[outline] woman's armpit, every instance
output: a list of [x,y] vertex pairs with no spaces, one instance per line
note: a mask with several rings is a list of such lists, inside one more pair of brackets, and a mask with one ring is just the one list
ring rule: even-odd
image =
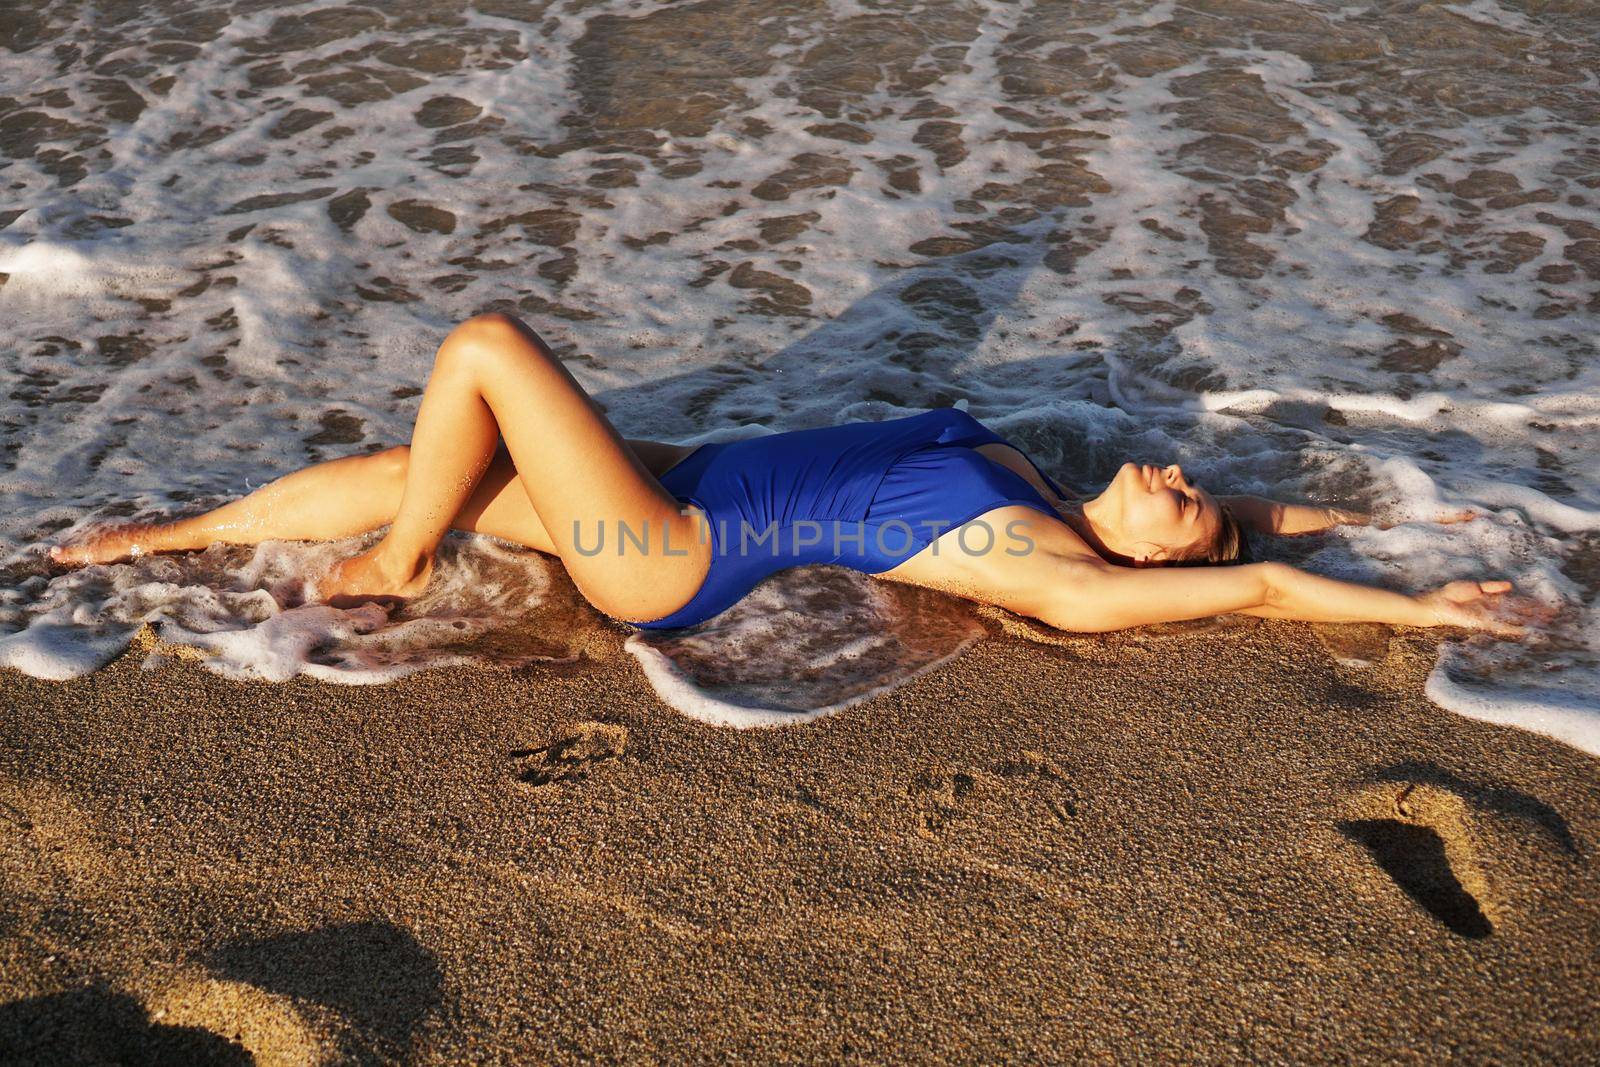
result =
[[986,532],[981,535],[968,532],[964,539],[959,529],[948,530],[918,552],[877,577],[919,585],[1031,615],[1040,610],[1053,586],[1067,580],[1075,567],[1101,561],[1065,524],[1031,507],[1010,504],[986,513],[973,521],[986,523],[994,534],[992,547]]

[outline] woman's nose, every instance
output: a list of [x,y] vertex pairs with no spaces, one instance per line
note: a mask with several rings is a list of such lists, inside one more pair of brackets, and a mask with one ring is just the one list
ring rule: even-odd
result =
[[1165,472],[1169,480],[1180,484],[1184,484],[1184,477],[1180,465],[1174,464],[1167,467]]

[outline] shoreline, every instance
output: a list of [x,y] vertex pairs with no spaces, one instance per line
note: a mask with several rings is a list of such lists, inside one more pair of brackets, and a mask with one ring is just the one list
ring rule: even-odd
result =
[[0,1049],[32,1055],[65,1032],[77,1050],[180,1049],[192,1058],[249,1052],[259,1062],[628,1058],[994,1059],[1007,1058],[1386,1060],[1451,1053],[1469,1061],[1592,1058],[1600,1049],[1594,1003],[1600,923],[1600,783],[1594,759],[1549,739],[1448,714],[1422,696],[1436,641],[1423,631],[1253,623],[1035,641],[1002,632],[894,691],[802,725],[744,731],[707,726],[662,706],[618,634],[594,634],[571,665],[428,670],[380,687],[229,681],[181,661],[142,671],[137,648],[95,674],[60,683],[1,673],[0,822],[5,823]]

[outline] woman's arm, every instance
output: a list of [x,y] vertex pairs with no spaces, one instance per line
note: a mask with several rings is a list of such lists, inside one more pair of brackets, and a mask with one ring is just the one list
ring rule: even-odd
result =
[[1080,560],[1063,561],[1062,578],[1041,601],[1037,617],[1056,628],[1082,632],[1101,632],[1154,623],[1194,619],[1235,612],[1273,618],[1329,622],[1365,621],[1425,627],[1451,625],[1487,630],[1507,636],[1520,636],[1521,628],[1492,617],[1488,610],[1496,597],[1512,588],[1508,582],[1455,582],[1433,592],[1415,596],[1314,575],[1277,562],[1225,567],[1170,568],[1126,568]]
[[1242,526],[1250,530],[1269,534],[1292,535],[1317,532],[1339,525],[1367,525],[1371,520],[1371,515],[1359,511],[1318,506],[1283,503],[1252,495],[1220,496],[1218,501],[1228,506]]
[[[1250,530],[1270,534],[1293,535],[1319,532],[1340,525],[1374,525],[1374,516],[1359,510],[1277,502],[1266,498],[1248,495],[1218,496],[1219,502],[1228,506],[1242,526]],[[1478,514],[1466,508],[1442,512],[1433,521],[1447,523],[1468,521]],[[1380,528],[1387,528],[1390,524],[1380,520],[1375,523]]]
[[1490,614],[1499,597],[1513,588],[1509,580],[1455,581],[1427,593],[1410,595],[1324,577],[1281,564],[1276,595],[1257,607],[1245,609],[1242,613],[1264,617],[1320,622],[1380,622],[1423,627],[1452,626],[1484,630],[1505,636],[1523,636],[1524,629]]

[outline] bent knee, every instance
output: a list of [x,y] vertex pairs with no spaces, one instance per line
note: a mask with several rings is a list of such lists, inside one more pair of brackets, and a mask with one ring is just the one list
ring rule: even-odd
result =
[[463,321],[452,330],[438,351],[434,364],[470,369],[511,356],[524,355],[530,346],[542,352],[547,348],[535,332],[515,316],[504,312],[490,312],[473,316]]
[[462,322],[452,331],[451,336],[473,346],[500,348],[519,343],[539,342],[538,335],[517,316],[504,312],[489,312],[470,317]]

